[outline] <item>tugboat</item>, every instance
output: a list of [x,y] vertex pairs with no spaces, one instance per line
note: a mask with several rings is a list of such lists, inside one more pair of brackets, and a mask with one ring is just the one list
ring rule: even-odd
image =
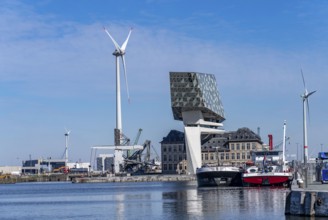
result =
[[253,152],[254,163],[258,166],[252,166],[246,169],[246,172],[242,174],[242,181],[244,186],[275,186],[290,187],[292,183],[294,175],[292,169],[286,164],[289,164],[285,160],[285,154],[284,156],[285,148],[285,144],[286,136],[285,138],[286,126],[286,122],[284,122],[283,151],[275,151],[271,149],[267,151],[261,151]]
[[224,186],[243,186],[241,178],[243,171],[242,169],[236,167],[230,166],[216,166],[212,167],[206,165],[196,169],[196,172],[198,187],[203,187]]

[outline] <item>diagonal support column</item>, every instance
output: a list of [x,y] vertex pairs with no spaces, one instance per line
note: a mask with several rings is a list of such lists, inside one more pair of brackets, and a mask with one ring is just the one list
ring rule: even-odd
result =
[[202,163],[201,156],[201,132],[200,127],[187,127],[187,125],[184,129],[185,135],[185,139],[187,158],[187,169],[189,174],[194,174],[196,173],[196,169],[201,167]]

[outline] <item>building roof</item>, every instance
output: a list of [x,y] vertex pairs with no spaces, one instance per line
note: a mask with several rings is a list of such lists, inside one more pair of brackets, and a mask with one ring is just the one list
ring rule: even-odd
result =
[[253,141],[258,142],[261,144],[263,144],[262,140],[261,142],[261,137],[250,129],[246,127],[242,127],[244,128],[240,128],[236,131],[231,133],[228,138],[226,143],[233,142],[249,142]]
[[165,137],[163,137],[163,140],[159,143],[163,144],[168,143],[184,143],[185,141],[184,133],[180,131],[175,130],[171,130],[167,136]]

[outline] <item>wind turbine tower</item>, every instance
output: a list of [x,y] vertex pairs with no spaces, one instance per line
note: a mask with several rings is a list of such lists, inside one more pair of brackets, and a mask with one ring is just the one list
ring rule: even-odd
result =
[[306,86],[303,73],[301,68],[302,77],[304,86],[304,93],[305,94],[301,95],[303,102],[303,133],[304,151],[304,164],[307,164],[308,158],[308,147],[307,130],[307,115],[309,115],[309,105],[308,100],[309,96],[315,93],[317,91],[308,92]]
[[301,70],[304,88],[304,93],[305,94],[301,95],[303,102],[303,133],[304,151],[304,156],[305,174],[305,186],[307,189],[308,181],[308,169],[307,165],[308,157],[308,148],[307,129],[307,115],[309,115],[309,105],[308,100],[309,96],[316,92],[317,91],[308,92],[306,86],[303,73],[301,68]]
[[65,162],[67,166],[68,160],[68,149],[69,135],[71,131],[70,131],[66,129],[66,133],[64,134],[65,136]]
[[132,30],[131,28],[126,39],[122,45],[123,46],[119,46],[118,44],[105,27],[104,26],[104,31],[105,31],[112,41],[115,47],[115,52],[114,50],[113,54],[116,58],[116,128],[114,132],[115,145],[118,146],[122,144],[122,125],[121,104],[121,98],[120,77],[120,66],[119,61],[121,57],[123,65],[125,79],[126,87],[127,91],[128,101],[130,101],[128,85],[126,72],[125,57],[124,57],[127,44],[131,34]]

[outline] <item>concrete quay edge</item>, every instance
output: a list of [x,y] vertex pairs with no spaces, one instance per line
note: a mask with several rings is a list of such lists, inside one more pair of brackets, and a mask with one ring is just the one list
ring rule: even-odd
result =
[[159,174],[157,175],[146,175],[126,176],[119,176],[99,177],[95,177],[89,178],[91,177],[86,177],[76,178],[71,181],[74,183],[94,183],[115,182],[154,182],[175,181],[194,181],[196,180],[196,176],[192,175],[165,175]]
[[296,184],[292,185],[291,191],[288,194],[286,198],[285,213],[287,215],[305,216],[320,217],[328,217],[328,184],[321,184],[321,182],[314,182],[310,184],[305,188],[299,188]]

